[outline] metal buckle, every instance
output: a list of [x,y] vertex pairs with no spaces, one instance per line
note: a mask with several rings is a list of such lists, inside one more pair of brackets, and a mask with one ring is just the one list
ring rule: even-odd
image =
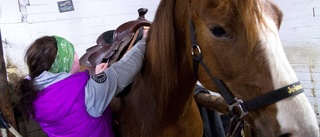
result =
[[241,132],[241,130],[245,124],[244,120],[240,118],[239,120],[239,117],[236,115],[235,115],[230,119],[228,133],[227,131],[226,137],[235,137],[235,135],[237,132]]
[[201,49],[200,48],[197,44],[196,47],[193,47],[191,50],[191,52],[193,56],[197,56],[194,51],[195,48],[198,50],[198,55],[199,55],[203,54],[201,53]]
[[240,112],[241,110],[239,118],[241,119],[242,118],[249,113],[246,111],[245,112],[242,106],[243,102],[242,100],[235,97],[234,100],[235,102],[233,104],[229,105],[229,109],[231,112],[234,108],[235,107],[239,108]]

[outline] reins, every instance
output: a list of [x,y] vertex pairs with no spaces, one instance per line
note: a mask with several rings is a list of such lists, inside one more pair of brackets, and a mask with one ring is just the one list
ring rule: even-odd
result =
[[[235,97],[225,84],[224,82],[217,78],[212,75],[209,69],[205,63],[204,63],[202,54],[200,46],[196,43],[196,37],[194,25],[192,21],[190,21],[191,40],[192,52],[191,50],[193,61],[193,73],[198,80],[198,68],[200,63],[203,68],[212,81],[213,81],[218,89],[220,94],[228,104],[230,111],[234,112],[235,116],[231,119],[230,124],[231,124],[227,136],[233,136],[237,132],[243,127],[244,123],[243,117],[247,115],[249,112],[274,103],[286,98],[299,94],[303,92],[303,87],[299,81],[279,89],[275,90],[263,95],[250,100],[244,101]],[[198,53],[193,52],[197,49]]]

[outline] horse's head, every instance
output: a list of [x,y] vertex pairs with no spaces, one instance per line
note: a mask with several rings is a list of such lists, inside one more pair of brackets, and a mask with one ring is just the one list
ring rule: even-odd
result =
[[[176,29],[178,33],[182,33],[186,32],[186,48],[187,52],[193,51],[197,55],[201,49],[203,63],[208,69],[203,66],[200,58],[197,73],[199,81],[207,88],[213,91],[217,91],[224,94],[214,81],[218,79],[221,80],[235,97],[245,102],[252,101],[244,106],[248,114],[244,116],[244,119],[254,126],[256,136],[271,137],[275,137],[283,135],[312,137],[319,136],[319,130],[315,114],[311,106],[306,97],[303,93],[297,94],[301,91],[302,85],[295,83],[299,81],[294,71],[288,62],[281,43],[278,32],[282,19],[282,12],[275,4],[267,0],[201,0],[203,1],[192,0],[188,3],[177,0],[175,4],[176,9],[189,9],[182,11],[175,10],[175,17],[182,17],[175,20],[175,26],[181,25],[180,29]],[[194,38],[196,44],[193,50],[191,50],[192,44],[192,38]],[[176,37],[180,37],[180,35],[176,33]],[[231,99],[230,104],[235,103]]]

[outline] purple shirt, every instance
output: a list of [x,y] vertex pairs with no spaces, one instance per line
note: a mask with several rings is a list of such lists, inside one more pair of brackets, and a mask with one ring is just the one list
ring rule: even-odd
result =
[[111,112],[109,106],[105,111],[102,116],[96,118],[89,115],[86,110],[85,101],[85,87],[89,77],[88,71],[76,73],[67,78],[66,78],[51,85],[39,92],[38,97],[34,102],[35,112],[34,119],[39,123],[43,130],[47,133],[49,137],[113,137],[112,126],[112,117]]

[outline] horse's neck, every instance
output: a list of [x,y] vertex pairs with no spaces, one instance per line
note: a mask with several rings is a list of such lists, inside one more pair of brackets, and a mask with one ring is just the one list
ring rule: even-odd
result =
[[[150,104],[154,103],[159,106],[145,105],[144,103],[144,106],[149,107],[151,108],[147,108],[147,109],[161,112],[166,115],[173,113],[173,115],[177,115],[184,113],[189,106],[191,101],[192,99],[193,101],[193,93],[194,93],[193,89],[196,82],[196,81],[192,75],[192,74],[191,70],[187,69],[190,65],[185,61],[181,61],[182,65],[179,65],[179,68],[176,73],[178,74],[177,81],[176,85],[174,85],[169,88],[167,93],[164,92],[157,88],[160,85],[154,86],[159,82],[151,78],[153,75],[157,75],[158,74],[154,74],[149,70],[151,69],[148,64],[145,64],[143,77],[139,78],[143,80],[138,80],[140,81],[144,81],[142,90],[140,90],[141,94],[145,94],[140,98],[143,100],[150,101]],[[164,95],[162,94],[167,94],[164,98],[160,98]],[[168,75],[165,72],[160,75]],[[151,100],[147,98],[149,98],[154,98]],[[160,106],[163,105],[165,106]],[[160,108],[161,110],[158,109]]]

